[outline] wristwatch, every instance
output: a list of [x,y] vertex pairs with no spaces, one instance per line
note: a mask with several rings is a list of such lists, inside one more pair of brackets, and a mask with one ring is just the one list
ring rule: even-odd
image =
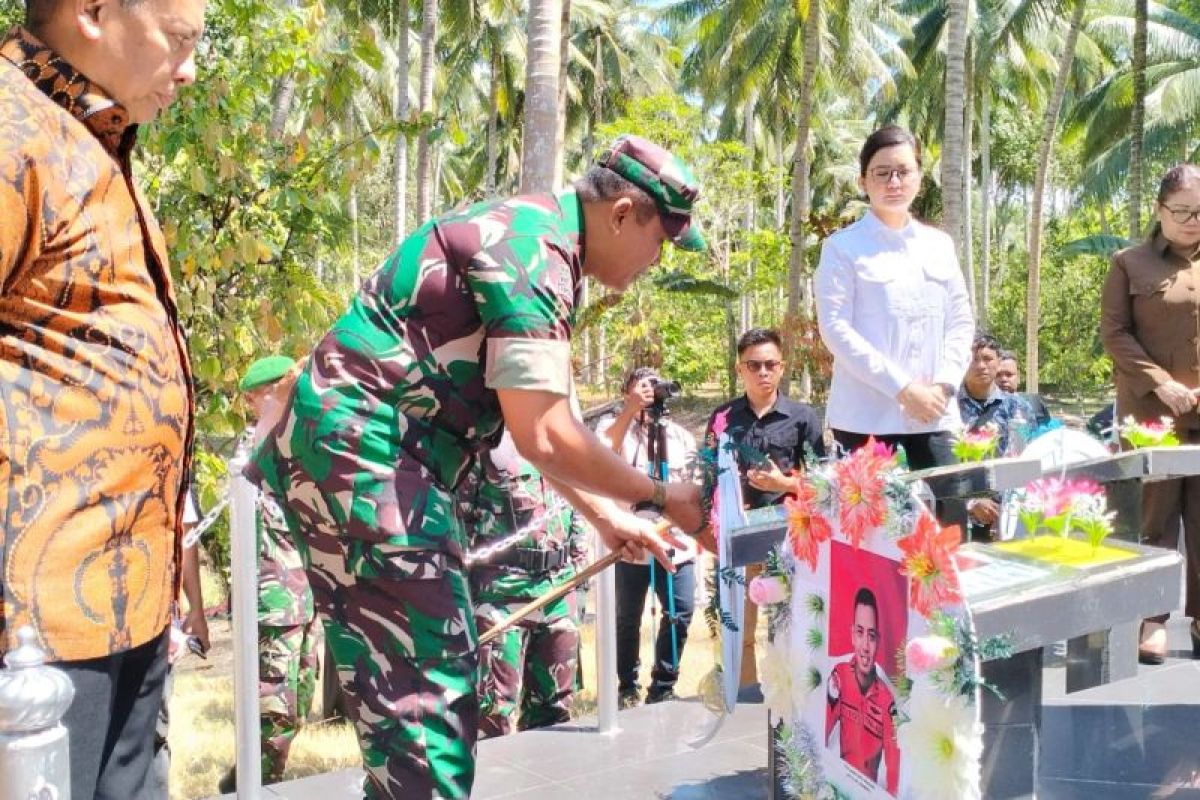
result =
[[651,477],[653,489],[651,497],[636,504],[634,507],[635,512],[642,514],[647,512],[656,516],[662,514],[665,508],[667,499],[666,492],[666,484],[661,480]]

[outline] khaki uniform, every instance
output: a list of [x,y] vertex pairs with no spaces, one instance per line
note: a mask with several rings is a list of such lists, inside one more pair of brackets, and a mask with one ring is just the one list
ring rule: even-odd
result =
[[[1105,348],[1113,359],[1117,391],[1116,424],[1129,415],[1140,421],[1152,421],[1164,416],[1173,418],[1181,443],[1200,444],[1200,418],[1195,409],[1176,417],[1154,393],[1155,388],[1172,379],[1189,388],[1200,388],[1200,247],[1187,254],[1175,251],[1160,233],[1153,239],[1115,254],[1102,293],[1100,333]],[[1186,615],[1200,618],[1200,476],[1144,484],[1143,491],[1142,540],[1147,544],[1176,549],[1182,519],[1188,557]]]

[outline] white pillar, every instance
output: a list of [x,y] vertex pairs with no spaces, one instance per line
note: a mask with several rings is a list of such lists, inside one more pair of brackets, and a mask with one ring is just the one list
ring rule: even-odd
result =
[[[617,724],[618,696],[616,656],[616,631],[615,568],[604,569],[597,577],[597,604],[595,620],[596,666],[598,732],[602,734],[614,734],[620,732]],[[601,556],[607,554],[608,550],[597,542],[594,552]]]
[[248,452],[240,450],[229,463],[230,487],[231,594],[231,613],[233,625],[235,719],[235,746],[237,770],[236,790],[239,800],[259,800],[261,786],[260,719],[258,697],[258,632],[257,628],[258,554],[256,527],[256,509],[257,489],[241,474],[248,462]]

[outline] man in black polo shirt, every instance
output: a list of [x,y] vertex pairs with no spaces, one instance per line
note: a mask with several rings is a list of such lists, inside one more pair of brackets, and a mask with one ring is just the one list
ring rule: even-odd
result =
[[[805,459],[810,455],[821,458],[825,455],[821,424],[813,408],[779,393],[778,387],[783,374],[781,336],[774,329],[754,328],[745,332],[737,342],[737,370],[746,393],[716,409],[707,425],[710,434],[716,416],[727,411],[726,432],[737,445],[738,464],[743,476],[743,499],[749,509],[782,503],[792,485],[791,473],[804,467]],[[754,644],[754,632],[757,622],[757,609],[753,603],[746,603],[744,622],[745,633],[740,683],[744,687],[757,683]],[[755,565],[747,569],[747,581],[760,572],[762,567]]]

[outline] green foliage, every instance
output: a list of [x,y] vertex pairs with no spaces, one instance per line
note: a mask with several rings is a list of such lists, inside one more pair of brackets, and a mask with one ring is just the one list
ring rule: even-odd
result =
[[[1111,363],[1099,340],[1100,293],[1108,268],[1108,259],[1099,254],[1082,252],[1077,243],[1086,231],[1099,226],[1095,212],[1084,212],[1074,217],[1052,219],[1047,226],[1041,280],[1040,379],[1043,389],[1061,392],[1095,392],[1108,383],[1111,377]],[[1025,342],[1026,326],[1027,264],[1025,251],[1019,248],[1003,255],[1004,280],[994,288],[988,316],[991,332],[1008,348],[1021,352]]]

